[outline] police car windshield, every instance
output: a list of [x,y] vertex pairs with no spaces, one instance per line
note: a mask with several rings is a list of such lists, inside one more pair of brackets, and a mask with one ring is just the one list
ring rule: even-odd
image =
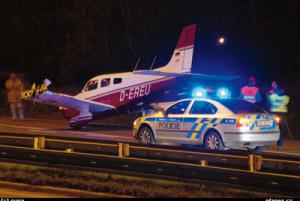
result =
[[253,104],[243,100],[227,100],[225,101],[220,101],[223,105],[229,109],[234,113],[236,114],[251,113],[267,113],[264,110]]

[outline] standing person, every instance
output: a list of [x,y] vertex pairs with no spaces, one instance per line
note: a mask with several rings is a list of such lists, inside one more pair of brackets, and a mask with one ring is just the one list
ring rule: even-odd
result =
[[11,73],[9,79],[6,81],[5,86],[7,90],[7,99],[10,105],[10,108],[13,120],[18,120],[17,111],[18,109],[19,118],[20,120],[24,120],[24,114],[20,96],[22,91],[23,91],[23,84],[21,80],[17,78],[16,74],[15,73]]
[[267,95],[271,95],[275,93],[275,92],[278,88],[278,83],[276,81],[272,81],[271,88],[267,93]]
[[260,104],[262,100],[260,89],[256,86],[256,78],[251,76],[248,80],[248,84],[246,86],[242,87],[241,92],[241,97],[245,100],[252,103],[256,104]]
[[278,85],[277,81],[272,81],[271,86],[271,88],[267,91],[266,96],[266,105],[267,103],[266,107],[269,112],[271,112],[271,106],[270,99],[270,95],[274,94],[277,89],[278,89]]
[[286,114],[288,111],[288,104],[290,100],[290,97],[286,95],[285,96],[285,92],[283,88],[277,86],[277,87],[272,94],[268,94],[267,96],[269,104],[269,111],[272,113],[277,114],[280,118],[280,122],[279,126],[280,132],[280,138],[278,142],[278,148],[282,148],[286,132],[287,128],[288,130],[286,119]]

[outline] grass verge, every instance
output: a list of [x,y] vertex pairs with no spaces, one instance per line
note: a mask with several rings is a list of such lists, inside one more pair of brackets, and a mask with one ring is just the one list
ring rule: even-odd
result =
[[23,183],[38,186],[48,186],[82,190],[93,192],[98,192],[119,195],[126,195],[136,197],[143,197],[150,198],[165,197],[169,198],[184,197],[188,198],[195,197],[208,197],[212,198],[217,197],[274,197],[275,195],[270,193],[258,192],[220,186],[210,186],[202,184],[189,184],[181,182],[154,179],[150,179],[137,177],[114,174],[99,172],[84,171],[47,167],[10,163],[4,162],[0,162],[0,180],[5,181]]

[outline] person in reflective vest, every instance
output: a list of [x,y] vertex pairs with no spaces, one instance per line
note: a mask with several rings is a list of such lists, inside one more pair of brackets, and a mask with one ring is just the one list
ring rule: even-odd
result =
[[275,93],[270,94],[269,97],[269,108],[270,112],[275,113],[286,113],[288,112],[288,108],[287,106],[289,102],[290,99],[289,96],[288,96],[284,94],[284,90],[281,88],[279,88],[275,90]]
[[256,78],[254,77],[249,77],[248,82],[248,84],[241,89],[241,97],[245,100],[249,102],[254,103],[256,104],[261,102],[262,99],[260,90],[256,85]]
[[278,142],[278,148],[282,148],[286,132],[286,131],[288,128],[285,115],[288,111],[288,104],[290,100],[290,97],[286,95],[285,96],[285,92],[283,88],[277,86],[276,89],[273,89],[273,94],[271,90],[267,95],[269,106],[269,111],[272,113],[276,114],[281,118],[279,126],[280,132],[280,138]]

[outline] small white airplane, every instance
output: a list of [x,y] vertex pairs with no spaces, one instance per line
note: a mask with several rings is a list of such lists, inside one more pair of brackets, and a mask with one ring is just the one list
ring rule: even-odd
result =
[[108,114],[112,114],[118,111],[134,110],[158,101],[158,97],[163,98],[172,88],[179,78],[189,76],[196,76],[197,78],[226,80],[235,79],[234,77],[212,76],[191,73],[195,37],[196,25],[191,25],[184,28],[181,33],[180,37],[175,50],[169,62],[166,66],[161,67],[151,70],[144,70],[122,73],[102,75],[93,78],[88,81],[81,92],[75,96],[71,96],[59,93],[52,92],[47,89],[52,82],[46,79],[42,85],[38,87],[34,84],[30,90],[23,91],[21,95],[23,99],[46,104],[58,106],[65,117],[70,119],[70,127],[78,129],[90,121]]

